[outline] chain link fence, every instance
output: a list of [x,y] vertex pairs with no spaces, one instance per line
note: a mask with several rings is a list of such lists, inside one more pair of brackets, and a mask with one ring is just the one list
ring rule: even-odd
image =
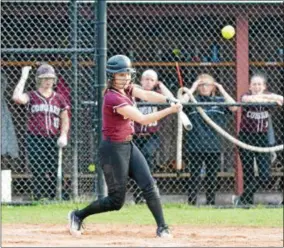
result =
[[[140,84],[142,73],[149,68],[157,72],[159,79],[175,96],[179,88],[176,61],[180,67],[184,86],[190,89],[200,74],[210,74],[237,102],[241,101],[241,96],[249,90],[249,79],[255,72],[263,72],[268,76],[267,87],[269,91],[281,95],[283,91],[283,17],[280,4],[208,4],[138,3],[134,1],[126,3],[108,3],[107,17],[108,57],[117,54],[125,54],[131,58],[137,71],[136,84]],[[74,195],[83,196],[94,196],[96,175],[92,171],[97,164],[98,132],[98,120],[96,76],[94,60],[96,44],[96,2],[90,3],[80,1],[45,3],[10,2],[2,2],[1,11],[1,43],[2,129],[2,150],[2,169],[12,169],[13,181],[13,199],[32,199],[33,175],[27,159],[26,134],[26,108],[12,102],[11,98],[14,89],[20,77],[21,67],[25,65],[35,66],[38,61],[48,62],[55,67],[59,79],[56,90],[61,86],[71,104],[71,127],[69,143],[63,154],[64,180],[64,199],[71,199]],[[193,105],[183,107],[193,124],[193,129],[189,131],[183,130],[182,149],[182,169],[177,171],[177,115],[170,116],[157,123],[152,131],[140,127],[134,137],[134,143],[143,151],[158,185],[161,195],[179,195],[190,203],[231,204],[232,194],[242,195],[242,185],[246,193],[252,198],[244,204],[263,202],[277,204],[283,200],[282,192],[283,186],[283,153],[279,152],[262,154],[265,162],[258,160],[260,153],[251,153],[239,159],[240,152],[236,146],[212,129],[198,114]],[[228,110],[230,106],[219,106],[213,103],[203,107],[212,119],[234,137],[238,137],[242,105],[236,113]],[[283,109],[275,106],[269,106],[269,113],[272,119],[275,141],[271,146],[283,143]],[[236,36],[229,40],[223,38],[220,31],[226,24],[236,27]],[[128,193],[134,196],[135,203],[143,201],[135,183],[130,179],[128,186]],[[209,102],[220,101],[222,95],[218,89],[214,98],[206,98],[199,92],[198,101]],[[26,90],[35,90],[34,68],[26,85]],[[42,197],[52,198],[50,191],[46,188],[37,188]],[[137,106],[146,113],[163,106]],[[254,146],[268,146],[268,139],[260,140],[255,139]],[[263,177],[262,169],[268,173]],[[266,197],[261,197],[262,193],[268,193]],[[258,109],[254,112],[264,112]]]
[[[24,91],[36,90],[35,73],[38,67],[38,63],[47,62],[55,68],[58,80],[54,90],[64,96],[71,107],[69,115],[71,119],[71,127],[68,147],[63,149],[63,170],[64,174],[63,191],[63,199],[69,199],[74,195],[78,195],[93,191],[92,176],[91,180],[84,175],[89,173],[88,166],[95,163],[97,142],[97,111],[95,105],[87,104],[96,98],[96,80],[94,59],[95,55],[96,38],[95,21],[96,2],[90,3],[84,3],[73,1],[69,2],[20,2],[8,1],[1,4],[1,45],[2,49],[1,58],[2,114],[2,169],[11,169],[13,177],[13,195],[15,200],[20,199],[31,200],[37,195],[36,199],[54,199],[56,191],[56,176],[58,161],[57,151],[53,154],[54,147],[40,147],[33,162],[28,157],[26,124],[27,120],[26,106],[15,104],[12,100],[12,95],[21,75],[21,67],[26,66],[33,66]],[[46,178],[35,187],[33,178],[37,176]]]

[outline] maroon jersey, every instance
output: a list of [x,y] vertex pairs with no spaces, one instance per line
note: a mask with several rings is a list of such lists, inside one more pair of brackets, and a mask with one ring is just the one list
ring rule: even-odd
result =
[[37,91],[29,91],[28,94],[30,99],[27,106],[28,112],[28,116],[27,129],[29,134],[44,136],[48,137],[49,136],[56,136],[60,134],[60,115],[62,111],[70,109],[70,106],[66,102],[63,96],[55,92],[52,93],[50,97],[46,98]]
[[[265,106],[247,106],[242,108],[242,114],[240,126],[240,130],[245,132],[254,133],[265,133],[268,131],[269,115],[269,108]],[[251,93],[249,92],[245,94],[242,97],[246,95],[251,95]],[[271,94],[268,92],[266,92],[266,94]]]
[[125,90],[126,95],[121,94],[120,92],[114,89],[107,89],[104,96],[103,107],[103,126],[102,130],[104,139],[109,139],[113,141],[125,141],[126,137],[134,133],[134,126],[133,121],[129,119],[124,117],[116,111],[117,109],[124,106],[129,105],[133,106],[134,104],[132,97],[133,86],[131,86]]

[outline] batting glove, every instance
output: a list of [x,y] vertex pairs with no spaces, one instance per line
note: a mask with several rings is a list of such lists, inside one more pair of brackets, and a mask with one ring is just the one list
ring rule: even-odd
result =
[[62,135],[58,138],[57,143],[57,145],[61,148],[65,147],[67,144],[67,135]]
[[170,105],[173,104],[180,103],[180,100],[173,98],[171,98],[167,97],[166,100],[166,102],[170,104]]

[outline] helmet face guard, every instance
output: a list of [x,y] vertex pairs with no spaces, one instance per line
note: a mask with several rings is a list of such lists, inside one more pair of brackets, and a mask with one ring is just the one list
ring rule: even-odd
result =
[[107,62],[106,68],[107,76],[107,77],[111,84],[113,83],[114,74],[119,73],[130,73],[131,75],[131,81],[135,78],[136,72],[136,71],[132,66],[131,60],[126,56],[124,55],[114,55],[116,56],[112,56]]
[[37,69],[36,74],[36,80],[37,88],[38,86],[39,88],[41,79],[48,78],[53,78],[54,80],[54,85],[55,85],[57,81],[57,77],[54,69],[51,65],[47,64],[43,64]]

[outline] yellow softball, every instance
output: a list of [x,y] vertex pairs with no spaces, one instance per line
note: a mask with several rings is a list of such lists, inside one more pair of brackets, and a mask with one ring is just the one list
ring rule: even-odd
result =
[[229,25],[228,25],[224,27],[223,27],[221,31],[223,38],[228,39],[230,39],[234,37],[235,33],[235,28],[233,26]]
[[88,170],[91,172],[94,172],[96,167],[95,164],[91,164],[88,166]]

